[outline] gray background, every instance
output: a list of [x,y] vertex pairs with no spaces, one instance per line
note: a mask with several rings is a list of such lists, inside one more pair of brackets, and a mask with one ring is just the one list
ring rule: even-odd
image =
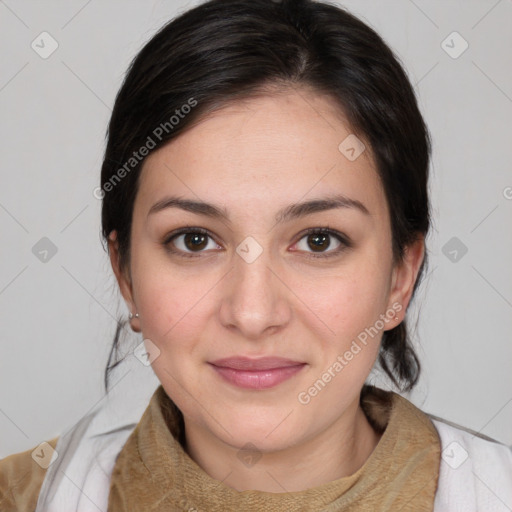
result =
[[[0,148],[1,160],[0,221],[2,240],[0,279],[1,350],[0,365],[0,457],[35,446],[64,432],[103,399],[103,373],[118,313],[127,314],[100,243],[100,203],[92,194],[98,184],[105,132],[115,95],[127,66],[142,44],[168,19],[196,3],[181,1],[53,1],[0,0],[0,112]],[[449,1],[350,1],[341,3],[377,29],[402,59],[416,88],[434,142],[431,185],[434,227],[429,238],[430,268],[408,317],[421,313],[414,336],[423,365],[422,382],[409,398],[423,409],[512,445],[512,264],[512,141],[511,0]],[[144,401],[157,383],[150,367],[123,380],[128,393],[143,389]],[[46,30],[59,44],[55,52],[44,60],[31,46],[32,41],[42,46],[40,34]],[[41,261],[33,248],[45,236],[58,250]],[[136,345],[142,339],[133,333],[125,347]],[[469,46],[461,55],[465,39]]]

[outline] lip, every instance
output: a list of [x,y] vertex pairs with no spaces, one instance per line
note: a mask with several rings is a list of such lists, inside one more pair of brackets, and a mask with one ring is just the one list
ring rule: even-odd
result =
[[229,358],[221,359],[208,363],[221,377],[235,386],[247,389],[266,389],[274,387],[295,375],[302,370],[306,363],[289,359],[276,357],[266,357],[254,359],[245,357],[233,357]]

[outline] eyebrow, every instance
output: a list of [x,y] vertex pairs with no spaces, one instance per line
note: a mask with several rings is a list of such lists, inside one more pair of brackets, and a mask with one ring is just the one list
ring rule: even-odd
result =
[[[289,205],[280,210],[275,217],[276,223],[281,223],[306,216],[315,213],[334,209],[347,208],[354,209],[365,215],[371,215],[366,206],[358,200],[349,198],[343,195],[336,195],[327,197]],[[148,212],[148,216],[169,208],[179,208],[189,212],[224,221],[227,223],[231,222],[227,210],[209,203],[191,200],[173,196],[164,198],[153,205]]]

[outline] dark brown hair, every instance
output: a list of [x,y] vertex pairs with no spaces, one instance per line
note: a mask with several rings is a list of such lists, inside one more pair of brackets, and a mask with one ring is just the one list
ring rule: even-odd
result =
[[[374,30],[341,7],[325,2],[309,0],[210,0],[180,15],[161,28],[140,51],[131,64],[116,99],[107,133],[107,143],[101,173],[102,217],[102,234],[105,244],[112,229],[117,231],[121,268],[129,268],[132,215],[140,173],[144,160],[139,151],[144,146],[153,151],[201,121],[202,116],[227,104],[278,87],[306,87],[333,98],[349,122],[353,131],[370,146],[385,193],[390,213],[393,252],[395,263],[403,258],[405,248],[421,235],[426,236],[430,225],[428,190],[428,171],[430,155],[430,138],[417,104],[413,89],[397,57]],[[378,363],[395,384],[403,390],[410,390],[418,380],[420,367],[418,359],[411,345],[405,321],[383,334]],[[120,336],[127,320],[119,319],[105,374],[105,386],[108,391],[108,372],[117,365]],[[426,252],[414,288],[415,292],[423,274],[427,258]]]

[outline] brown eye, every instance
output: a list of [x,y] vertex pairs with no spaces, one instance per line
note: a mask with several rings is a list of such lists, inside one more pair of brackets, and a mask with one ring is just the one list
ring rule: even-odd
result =
[[346,249],[352,246],[347,237],[333,230],[325,228],[312,228],[295,244],[297,250],[302,251],[313,257],[325,257],[336,256],[345,249]]
[[183,242],[186,248],[192,251],[200,250],[204,249],[207,245],[208,241],[208,236],[203,234],[197,233],[189,233],[184,235]]
[[307,242],[309,246],[313,251],[317,252],[321,252],[329,248],[330,242],[330,235],[322,233],[314,234],[308,236]]
[[306,252],[320,253],[335,252],[342,244],[340,240],[332,234],[323,232],[316,232],[305,236],[297,243],[297,248]]
[[220,247],[214,242],[212,237],[205,230],[197,228],[189,228],[180,230],[169,235],[164,242],[164,246],[171,252],[179,254],[184,256],[199,255],[207,249],[219,249]]

